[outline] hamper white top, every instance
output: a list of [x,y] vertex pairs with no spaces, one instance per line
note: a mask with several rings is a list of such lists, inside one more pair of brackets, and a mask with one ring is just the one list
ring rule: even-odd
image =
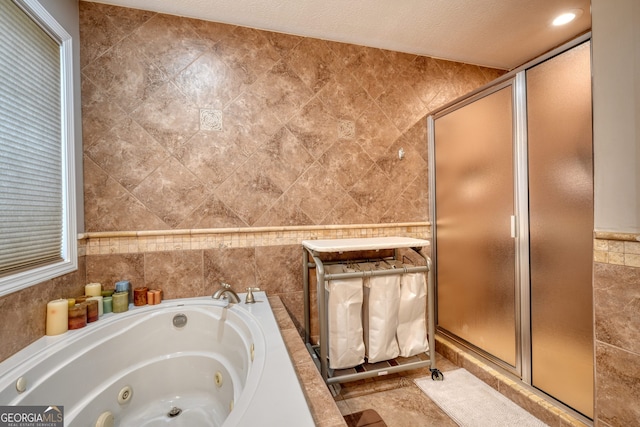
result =
[[428,247],[430,243],[426,240],[404,237],[376,237],[374,238],[361,238],[339,239],[313,240],[306,240],[302,241],[302,245],[306,248],[318,252],[342,252],[368,250],[375,250],[401,248]]

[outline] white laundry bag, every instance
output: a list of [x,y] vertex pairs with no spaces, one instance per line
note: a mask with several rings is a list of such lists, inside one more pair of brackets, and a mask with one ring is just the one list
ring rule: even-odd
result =
[[[396,336],[400,298],[400,275],[389,275],[387,276],[373,276],[364,278],[363,327],[367,361],[373,363],[392,359],[400,355]],[[387,267],[382,264],[378,266],[372,263],[362,263],[358,265],[359,269],[367,271],[383,269]]]
[[[398,325],[396,334],[399,348],[399,355],[403,357],[408,357],[428,351],[427,327],[426,320],[427,290],[426,278],[424,273],[404,273],[400,279],[400,296]],[[403,264],[398,261],[395,264],[396,268],[409,267],[414,267],[411,265]]]
[[[363,285],[362,278],[350,278],[325,281],[325,288],[328,293],[327,300],[328,329],[329,365],[330,369],[344,369],[353,367],[363,363],[365,354],[365,347],[363,339],[363,329],[361,316],[363,300]],[[325,273],[332,274],[350,272],[355,271],[340,264],[325,266]]]

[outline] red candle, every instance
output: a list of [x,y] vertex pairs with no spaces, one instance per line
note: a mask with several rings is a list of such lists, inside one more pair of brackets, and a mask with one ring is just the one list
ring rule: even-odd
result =
[[99,312],[98,301],[96,300],[88,300],[85,302],[87,305],[87,322],[90,323],[98,320],[99,316]]
[[85,303],[81,303],[68,308],[68,330],[78,329],[86,326],[87,320],[87,309]]
[[137,306],[142,306],[147,304],[147,296],[148,288],[146,287],[139,287],[134,289],[134,305]]

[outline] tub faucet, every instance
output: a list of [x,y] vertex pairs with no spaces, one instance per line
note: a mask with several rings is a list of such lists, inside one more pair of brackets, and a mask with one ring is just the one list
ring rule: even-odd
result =
[[240,299],[235,291],[231,289],[231,285],[227,284],[228,283],[221,282],[221,288],[215,291],[211,298],[218,300],[224,298],[228,299],[229,303],[230,304],[240,303]]

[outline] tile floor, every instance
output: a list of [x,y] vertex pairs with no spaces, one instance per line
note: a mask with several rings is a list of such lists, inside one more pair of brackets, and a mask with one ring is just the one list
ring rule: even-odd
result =
[[[427,367],[415,370],[392,374],[384,377],[370,378],[342,384],[338,393],[334,399],[343,416],[373,408],[380,416],[388,427],[409,427],[434,426],[443,427],[450,426],[454,427],[458,425],[453,421],[414,384],[413,379],[432,375]],[[459,368],[439,354],[436,354],[436,365],[447,377],[445,372]]]

